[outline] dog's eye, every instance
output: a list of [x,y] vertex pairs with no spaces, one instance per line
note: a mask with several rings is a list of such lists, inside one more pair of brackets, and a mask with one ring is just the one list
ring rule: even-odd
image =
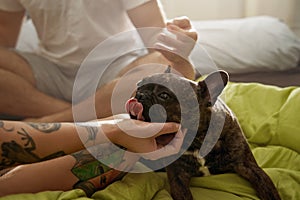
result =
[[158,95],[161,99],[166,100],[170,98],[170,95],[168,93],[164,92],[163,92]]

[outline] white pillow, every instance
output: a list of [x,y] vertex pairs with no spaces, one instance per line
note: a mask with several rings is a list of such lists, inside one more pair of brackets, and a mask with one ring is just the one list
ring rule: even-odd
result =
[[241,73],[257,71],[283,70],[293,68],[298,65],[300,58],[300,41],[294,33],[290,30],[288,26],[279,20],[279,19],[267,16],[260,16],[258,17],[254,17],[238,19],[207,21],[192,21],[193,25],[199,34],[198,46],[191,57],[196,67],[201,74],[212,71],[216,68],[208,58],[201,52],[199,56],[199,46],[204,48],[211,57],[219,69],[223,69],[231,73]]

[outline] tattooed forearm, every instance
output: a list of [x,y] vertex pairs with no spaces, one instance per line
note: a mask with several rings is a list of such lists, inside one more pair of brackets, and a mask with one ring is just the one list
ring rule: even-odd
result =
[[93,126],[88,123],[77,123],[76,125],[79,127],[83,127],[88,134],[86,141],[83,143],[86,144],[89,142],[92,142],[92,145],[95,145],[96,143],[96,138],[99,131],[99,128],[97,126]]
[[85,192],[89,197],[96,191],[104,188],[109,184],[113,182],[122,178],[126,173],[124,172],[113,169],[102,163],[93,157],[88,151],[89,150],[83,150],[79,152],[71,155],[76,159],[76,162],[74,166],[71,171],[79,180],[73,187],[74,188],[79,188],[85,191]]
[[26,123],[29,125],[39,131],[45,133],[49,133],[59,130],[61,128],[61,124],[59,123]]
[[88,138],[86,142],[86,144],[89,140],[90,141],[96,142],[95,141],[98,131],[98,127],[85,127],[89,135],[88,134]]
[[75,189],[80,189],[84,191],[86,193],[87,197],[91,197],[97,190],[96,186],[92,183],[88,181],[79,181],[72,187]]
[[84,150],[71,154],[76,160],[76,162],[74,166],[72,167],[75,168],[77,167],[93,161],[95,160],[94,156],[91,155],[88,151],[89,150]]
[[4,131],[11,132],[14,130],[14,127],[7,128],[5,127],[5,123],[2,121],[0,121],[0,129],[3,129]]
[[21,135],[21,140],[27,141],[26,142],[24,145],[24,147],[30,151],[35,150],[36,148],[36,147],[35,143],[33,139],[24,128],[21,128],[21,131],[17,131],[18,134]]
[[1,144],[2,156],[1,160],[0,161],[0,170],[20,164],[24,164],[37,162],[50,159],[64,155],[66,154],[62,151],[57,152],[42,158],[38,156],[38,155],[34,153],[34,150],[36,150],[36,146],[35,142],[28,132],[23,128],[21,128],[21,130],[16,133],[21,136],[21,141],[25,141],[23,142],[18,142],[14,140],[12,140],[8,142],[4,142]]

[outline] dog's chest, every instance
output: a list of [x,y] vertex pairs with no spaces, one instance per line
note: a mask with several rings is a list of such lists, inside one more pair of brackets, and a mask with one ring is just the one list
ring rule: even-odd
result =
[[193,151],[188,151],[184,152],[183,156],[188,156],[192,157],[190,156],[194,157],[190,159],[195,159],[197,161],[198,165],[196,169],[198,177],[199,175],[204,176],[210,176],[211,174],[209,170],[208,166],[206,166],[206,162],[205,158],[201,157],[200,154],[200,150],[195,150]]

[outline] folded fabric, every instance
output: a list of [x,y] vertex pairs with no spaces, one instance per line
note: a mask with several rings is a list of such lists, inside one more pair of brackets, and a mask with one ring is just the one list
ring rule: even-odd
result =
[[244,83],[242,84],[232,83],[224,90],[223,97],[227,104],[233,111],[236,115],[249,142],[260,146],[273,145],[277,145],[292,149],[298,153],[300,153],[300,119],[299,115],[300,109],[300,88],[296,87],[292,87],[282,88],[253,83]]

